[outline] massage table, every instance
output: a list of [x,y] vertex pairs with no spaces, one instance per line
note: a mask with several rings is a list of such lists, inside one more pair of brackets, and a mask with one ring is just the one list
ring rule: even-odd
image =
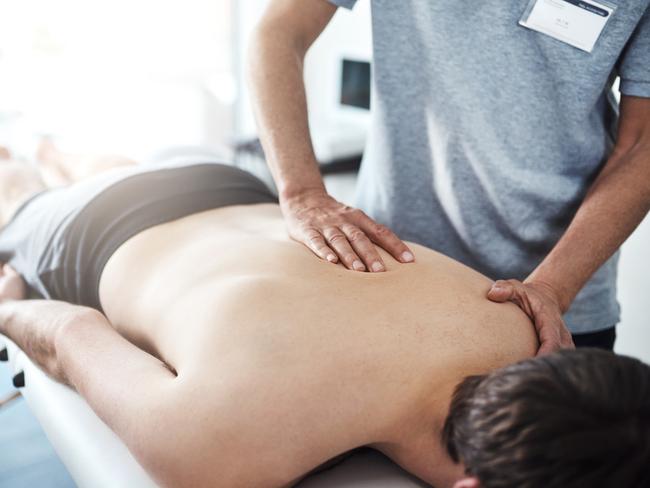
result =
[[[54,381],[41,370],[9,339],[0,335],[0,348],[7,347],[9,355],[8,365],[13,374],[24,372],[25,386],[21,388],[22,395],[75,482],[81,488],[107,488],[122,487],[155,488],[155,484],[113,431],[98,418],[82,397],[68,387]],[[380,453],[369,449],[364,449],[356,452],[334,467],[308,477],[296,486],[301,488],[424,488],[429,486],[411,476]]]

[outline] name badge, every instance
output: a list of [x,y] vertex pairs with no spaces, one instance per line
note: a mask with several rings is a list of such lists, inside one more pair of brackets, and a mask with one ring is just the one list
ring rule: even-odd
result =
[[584,51],[591,53],[604,28],[616,9],[614,5],[602,1],[586,0],[532,0],[528,6],[519,24],[523,26],[554,38]]

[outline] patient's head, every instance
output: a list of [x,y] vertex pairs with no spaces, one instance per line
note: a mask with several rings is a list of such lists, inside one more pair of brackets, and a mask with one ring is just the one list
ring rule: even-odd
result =
[[650,367],[635,359],[593,349],[558,352],[552,355],[527,360],[496,371],[486,376],[468,377],[457,387],[444,430],[444,440],[452,460],[465,463],[468,478],[457,483],[458,487],[480,486],[484,488],[551,488],[650,487]]

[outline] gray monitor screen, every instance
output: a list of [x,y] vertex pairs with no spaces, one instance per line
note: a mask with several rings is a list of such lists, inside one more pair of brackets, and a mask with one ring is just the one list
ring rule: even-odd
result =
[[342,105],[358,107],[364,109],[370,109],[371,71],[371,66],[369,62],[355,61],[344,59],[342,68],[341,101]]

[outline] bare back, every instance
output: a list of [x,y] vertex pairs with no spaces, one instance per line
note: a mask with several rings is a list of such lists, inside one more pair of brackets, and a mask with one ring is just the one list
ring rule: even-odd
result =
[[[383,273],[359,273],[321,260],[287,236],[279,207],[275,203],[226,207],[203,212],[144,231],[122,245],[106,265],[100,283],[100,300],[109,320],[120,333],[173,368],[187,389],[188,418],[202,425],[206,446],[214,457],[229,454],[244,472],[253,458],[256,469],[277,472],[280,481],[288,483],[337,454],[362,445],[373,445],[392,455],[390,445],[426,445],[432,453],[422,453],[422,459],[395,459],[430,482],[450,468],[435,435],[442,426],[453,387],[467,374],[481,373],[535,354],[537,339],[528,318],[514,305],[493,304],[484,298],[491,282],[486,277],[425,247],[409,242],[416,255],[415,264],[399,264],[380,248],[387,270]],[[430,418],[431,432],[410,431],[412,417]]]

